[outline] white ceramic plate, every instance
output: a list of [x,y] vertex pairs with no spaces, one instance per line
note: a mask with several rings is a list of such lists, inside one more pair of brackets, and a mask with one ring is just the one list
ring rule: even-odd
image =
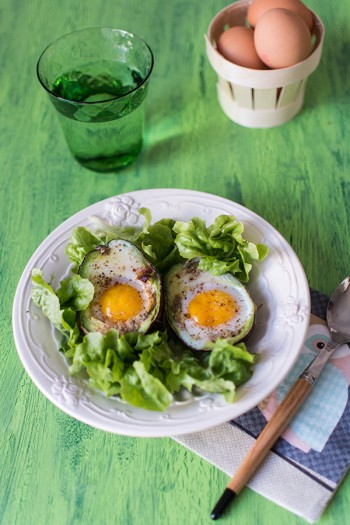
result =
[[[295,253],[283,237],[265,220],[242,206],[223,198],[201,192],[173,189],[156,189],[139,191],[106,199],[79,212],[67,220],[47,237],[35,252],[25,268],[16,292],[13,309],[13,329],[16,346],[24,367],[35,384],[49,400],[69,415],[89,425],[110,432],[132,436],[168,436],[199,431],[235,418],[254,407],[271,393],[287,374],[296,360],[309,324],[310,305],[309,288],[302,266]],[[249,349],[261,355],[251,380],[238,389],[236,402],[228,405],[220,395],[207,394],[200,396],[189,395],[187,401],[175,402],[163,413],[148,411],[134,407],[116,398],[107,398],[101,393],[91,388],[85,379],[69,376],[67,359],[58,351],[59,338],[49,322],[31,301],[31,270],[35,267],[43,269],[46,280],[55,275],[53,286],[58,286],[60,280],[69,274],[69,261],[64,251],[72,230],[79,225],[88,225],[91,215],[97,215],[116,225],[136,225],[143,222],[137,211],[141,205],[151,209],[154,222],[167,216],[182,221],[197,216],[203,218],[209,225],[219,214],[232,214],[245,225],[245,237],[254,242],[262,242],[268,245],[270,250],[268,257],[253,269],[248,287],[258,308],[255,328],[247,343]]]

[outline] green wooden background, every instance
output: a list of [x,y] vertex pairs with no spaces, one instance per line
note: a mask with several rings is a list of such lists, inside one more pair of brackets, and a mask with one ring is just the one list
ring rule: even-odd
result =
[[[213,193],[243,204],[272,223],[291,244],[301,260],[311,286],[328,294],[349,273],[350,157],[350,4],[311,0],[306,3],[324,20],[327,32],[321,65],[308,81],[304,109],[298,117],[286,125],[268,130],[245,129],[229,121],[220,110],[216,97],[215,78],[205,55],[204,34],[211,19],[226,4],[221,1],[146,0],[2,0],[0,4],[0,127],[1,220],[0,419],[0,525],[173,525],[210,523],[209,510],[228,477],[171,439],[137,439],[108,434],[79,423],[53,406],[34,386],[24,370],[15,350],[11,327],[11,308],[17,282],[29,258],[45,237],[60,223],[79,210],[106,197],[139,189],[169,187],[194,189]],[[85,170],[72,159],[66,147],[52,108],[36,79],[36,60],[48,43],[70,30],[96,25],[128,29],[142,36],[154,50],[155,60],[148,99],[146,144],[137,162],[118,174],[99,174]],[[246,489],[231,512],[219,523],[247,525],[300,525],[303,520]],[[320,523],[324,525],[346,523],[350,501],[350,480],[347,476]]]

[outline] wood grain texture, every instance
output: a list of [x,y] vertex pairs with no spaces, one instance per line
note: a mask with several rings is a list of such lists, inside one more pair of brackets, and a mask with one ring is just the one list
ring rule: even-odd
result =
[[245,487],[278,439],[283,433],[294,416],[302,405],[306,398],[311,393],[312,385],[307,379],[299,378],[290,390],[264,428],[230,481],[227,486],[230,490],[237,494]]
[[[108,196],[139,189],[169,187],[186,188],[209,192],[231,199],[255,211],[274,225],[291,244],[300,258],[311,286],[328,294],[349,272],[350,232],[350,152],[349,143],[350,113],[349,92],[350,72],[348,30],[350,26],[350,5],[344,2],[339,10],[326,0],[311,0],[306,3],[317,12],[326,25],[326,38],[321,65],[308,81],[303,111],[289,124],[269,130],[249,130],[231,123],[221,111],[216,98],[215,76],[205,56],[204,34],[211,19],[226,3],[218,0],[194,1],[84,0],[2,0],[0,7],[0,144],[1,178],[0,269],[1,291],[0,342],[0,525],[174,525],[210,523],[209,515],[214,497],[227,483],[227,476],[170,439],[135,439],[104,433],[77,422],[53,406],[34,386],[24,371],[16,352],[11,331],[11,308],[17,283],[27,261],[42,240],[60,223],[77,211]],[[53,111],[36,78],[36,62],[41,51],[54,39],[69,31],[87,26],[114,26],[131,30],[143,37],[154,50],[155,60],[147,107],[147,129],[144,149],[136,163],[118,174],[101,175],[85,170],[72,159],[67,149]],[[233,513],[222,517],[222,524],[299,525],[304,521],[246,489],[238,499]],[[348,475],[321,521],[321,525],[346,524],[350,500],[350,479]]]

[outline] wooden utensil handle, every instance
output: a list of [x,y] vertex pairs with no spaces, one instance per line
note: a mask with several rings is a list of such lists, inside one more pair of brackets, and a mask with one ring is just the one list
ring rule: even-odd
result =
[[284,431],[301,405],[312,389],[312,384],[307,380],[303,378],[299,378],[284,399],[272,417],[266,425],[253,446],[229,483],[227,487],[237,495],[253,475],[268,453],[271,448]]

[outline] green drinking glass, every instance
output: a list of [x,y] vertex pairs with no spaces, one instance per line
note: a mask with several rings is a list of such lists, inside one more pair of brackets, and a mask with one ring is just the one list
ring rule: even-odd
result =
[[134,34],[123,30],[110,28],[87,28],[62,36],[47,47],[38,60],[37,72],[40,83],[45,89],[56,110],[68,146],[75,159],[88,169],[103,172],[117,171],[133,162],[139,154],[142,148],[145,116],[145,101],[154,61],[153,54],[146,42]]

